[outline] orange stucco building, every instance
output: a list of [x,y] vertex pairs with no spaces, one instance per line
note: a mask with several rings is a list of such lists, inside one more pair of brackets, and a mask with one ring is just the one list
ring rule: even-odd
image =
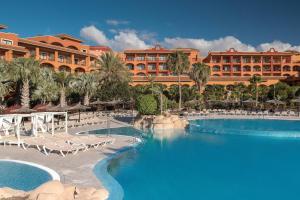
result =
[[[221,52],[209,52],[208,56],[203,59],[200,56],[200,51],[193,49],[167,49],[157,46],[153,48],[142,50],[125,50],[123,57],[127,67],[129,68],[133,75],[133,85],[141,84],[145,84],[149,82],[148,76],[155,75],[154,81],[168,85],[177,84],[178,77],[172,75],[165,64],[166,57],[171,53],[177,50],[183,51],[188,55],[191,65],[196,62],[203,62],[211,68],[211,75],[208,84],[216,84],[227,85],[241,82],[249,85],[249,78],[254,75],[261,76],[263,80],[263,84],[268,85],[276,83],[280,80],[284,80],[288,77],[299,77],[300,67],[300,54],[296,52],[279,52],[272,48],[268,51],[264,52],[239,52],[232,48],[227,51]],[[193,85],[193,81],[185,74],[182,78],[182,84]]]
[[[201,62],[200,52],[198,50],[189,48],[168,49],[164,48],[159,45],[157,45],[152,48],[147,49],[143,50],[124,50],[122,57],[127,67],[130,71],[133,77],[133,85],[141,84],[145,84],[149,83],[150,77],[155,77],[153,81],[158,82],[168,85],[176,84],[178,79],[177,77],[173,75],[166,64],[167,58],[170,54],[176,51],[182,51],[187,55],[189,60],[191,64],[198,62]],[[183,75],[182,80],[183,84],[194,84],[188,79],[187,75]]]
[[[94,47],[83,44],[83,41],[66,34],[61,34],[53,36],[51,35],[38,36],[27,38],[20,38],[17,34],[4,32],[0,32],[0,59],[4,59],[10,61],[15,58],[22,57],[28,57],[32,56],[41,61],[42,66],[50,68],[55,70],[73,72],[88,72],[92,70],[95,66],[99,55],[104,52],[109,50],[109,48],[92,46]],[[0,24],[0,29],[5,29],[6,27]]]
[[[143,84],[148,84],[151,78],[155,82],[161,83],[169,86],[177,83],[178,77],[173,75],[166,64],[167,56],[176,51],[182,51],[187,55],[191,65],[197,62],[203,62],[211,68],[211,76],[208,84],[218,84],[227,85],[241,82],[249,85],[249,78],[254,75],[262,76],[265,85],[273,84],[281,80],[285,80],[300,81],[300,52],[279,52],[272,48],[268,51],[264,52],[239,52],[232,48],[227,51],[219,52],[209,52],[206,58],[201,57],[199,50],[190,48],[167,49],[157,45],[152,48],[139,50],[135,49],[127,50],[118,54],[132,74],[132,85]],[[19,57],[28,57],[32,56],[41,61],[43,67],[47,67],[55,70],[73,72],[87,72],[91,71],[95,68],[97,59],[105,52],[112,51],[109,47],[101,46],[91,46],[83,44],[83,41],[66,34],[37,36],[28,38],[20,38],[16,33],[0,32],[0,58],[9,61]],[[189,79],[188,75],[183,75],[181,79],[182,84],[190,85],[194,85],[193,81]],[[0,24],[0,29],[6,29],[6,26]]]

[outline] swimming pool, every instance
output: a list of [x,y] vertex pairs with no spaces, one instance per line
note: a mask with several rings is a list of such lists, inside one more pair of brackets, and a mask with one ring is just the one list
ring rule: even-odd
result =
[[29,191],[34,189],[44,183],[51,180],[59,180],[58,174],[52,170],[46,167],[32,163],[28,162],[13,160],[0,160],[0,187],[8,187],[20,190]]
[[300,177],[300,161],[299,157],[300,141],[297,136],[300,132],[300,121],[260,120],[209,120],[193,121],[189,131],[173,139],[158,140],[153,137],[147,137],[142,145],[121,154],[111,160],[107,170],[123,188],[125,200],[151,200],[170,199],[174,200],[191,199],[220,200],[219,199],[237,200],[270,199],[274,200],[291,199],[298,199],[300,193],[298,189]]

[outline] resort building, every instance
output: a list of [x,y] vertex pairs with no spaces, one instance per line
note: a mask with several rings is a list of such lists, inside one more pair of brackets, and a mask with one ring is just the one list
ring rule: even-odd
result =
[[268,51],[264,52],[239,52],[232,48],[227,51],[223,52],[209,52],[208,56],[202,61],[211,67],[211,75],[210,84],[218,83],[219,84],[231,84],[235,82],[243,82],[248,83],[249,78],[254,75],[261,76],[263,80],[265,85],[274,84],[280,80],[284,80],[288,77],[299,77],[300,67],[300,62],[299,55],[295,52],[279,52],[272,48]]
[[[0,32],[0,58],[5,60],[10,61],[15,58],[22,57],[28,57],[32,56],[41,61],[42,66],[50,68],[58,71],[79,72],[88,72],[92,70],[96,65],[96,61],[99,55],[106,51],[110,51],[110,49],[106,47],[98,46],[90,46],[83,44],[83,41],[66,34],[38,36],[27,38],[21,38],[15,33]],[[5,29],[6,27],[0,24],[0,29]]]
[[[122,56],[125,62],[133,77],[133,85],[142,84],[147,84],[151,78],[155,76],[154,81],[168,85],[177,84],[178,78],[172,74],[168,67],[166,63],[168,55],[176,51],[183,51],[187,55],[189,60],[192,65],[197,62],[201,62],[200,52],[198,50],[189,48],[167,49],[160,46],[159,44],[154,47],[149,49],[139,50],[125,50]],[[183,75],[182,80],[182,84],[189,84],[189,85],[193,84],[187,75]]]

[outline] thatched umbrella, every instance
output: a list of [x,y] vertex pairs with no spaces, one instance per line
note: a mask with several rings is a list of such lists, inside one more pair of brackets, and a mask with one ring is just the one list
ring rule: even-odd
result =
[[23,107],[10,111],[13,113],[26,114],[34,112],[36,112],[36,110],[25,107]]
[[297,99],[292,99],[291,102],[298,104],[298,108],[297,106],[298,110],[298,116],[300,116],[300,98],[295,98]]
[[72,111],[79,111],[79,123],[81,119],[80,117],[81,111],[84,110],[90,109],[90,107],[88,106],[82,105],[80,102],[74,106],[68,108],[70,109],[67,110]]
[[59,105],[51,107],[48,109],[47,110],[47,111],[51,111],[64,112],[69,110],[70,108],[70,106],[65,105],[67,106],[61,106],[59,103]]
[[39,104],[33,107],[34,110],[39,111],[46,111],[54,107],[51,102],[47,104]]
[[244,101],[242,101],[243,103],[248,104],[256,104],[257,102],[257,101],[250,98],[251,99],[248,99]]
[[266,101],[266,103],[277,105],[282,105],[286,104],[282,101],[274,99]]

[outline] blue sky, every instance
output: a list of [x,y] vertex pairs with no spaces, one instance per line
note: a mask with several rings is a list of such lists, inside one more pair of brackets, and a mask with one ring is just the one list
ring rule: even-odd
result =
[[27,0],[25,1],[9,1],[1,2],[0,23],[8,25],[8,31],[18,33],[23,37],[47,34],[67,33],[84,39],[89,44],[108,45],[117,50],[121,50],[125,48],[145,48],[157,43],[170,47],[189,47],[198,48],[204,53],[210,50],[224,50],[232,46],[238,49],[247,51],[258,50],[265,50],[273,46],[280,50],[285,50],[289,49],[300,50],[300,28],[299,24],[300,14],[299,10],[300,2],[296,0],[275,1],[267,0],[208,0],[204,1],[198,0],[152,0],[148,2],[137,0],[116,0],[112,1],[106,0],[52,0],[45,1]]

